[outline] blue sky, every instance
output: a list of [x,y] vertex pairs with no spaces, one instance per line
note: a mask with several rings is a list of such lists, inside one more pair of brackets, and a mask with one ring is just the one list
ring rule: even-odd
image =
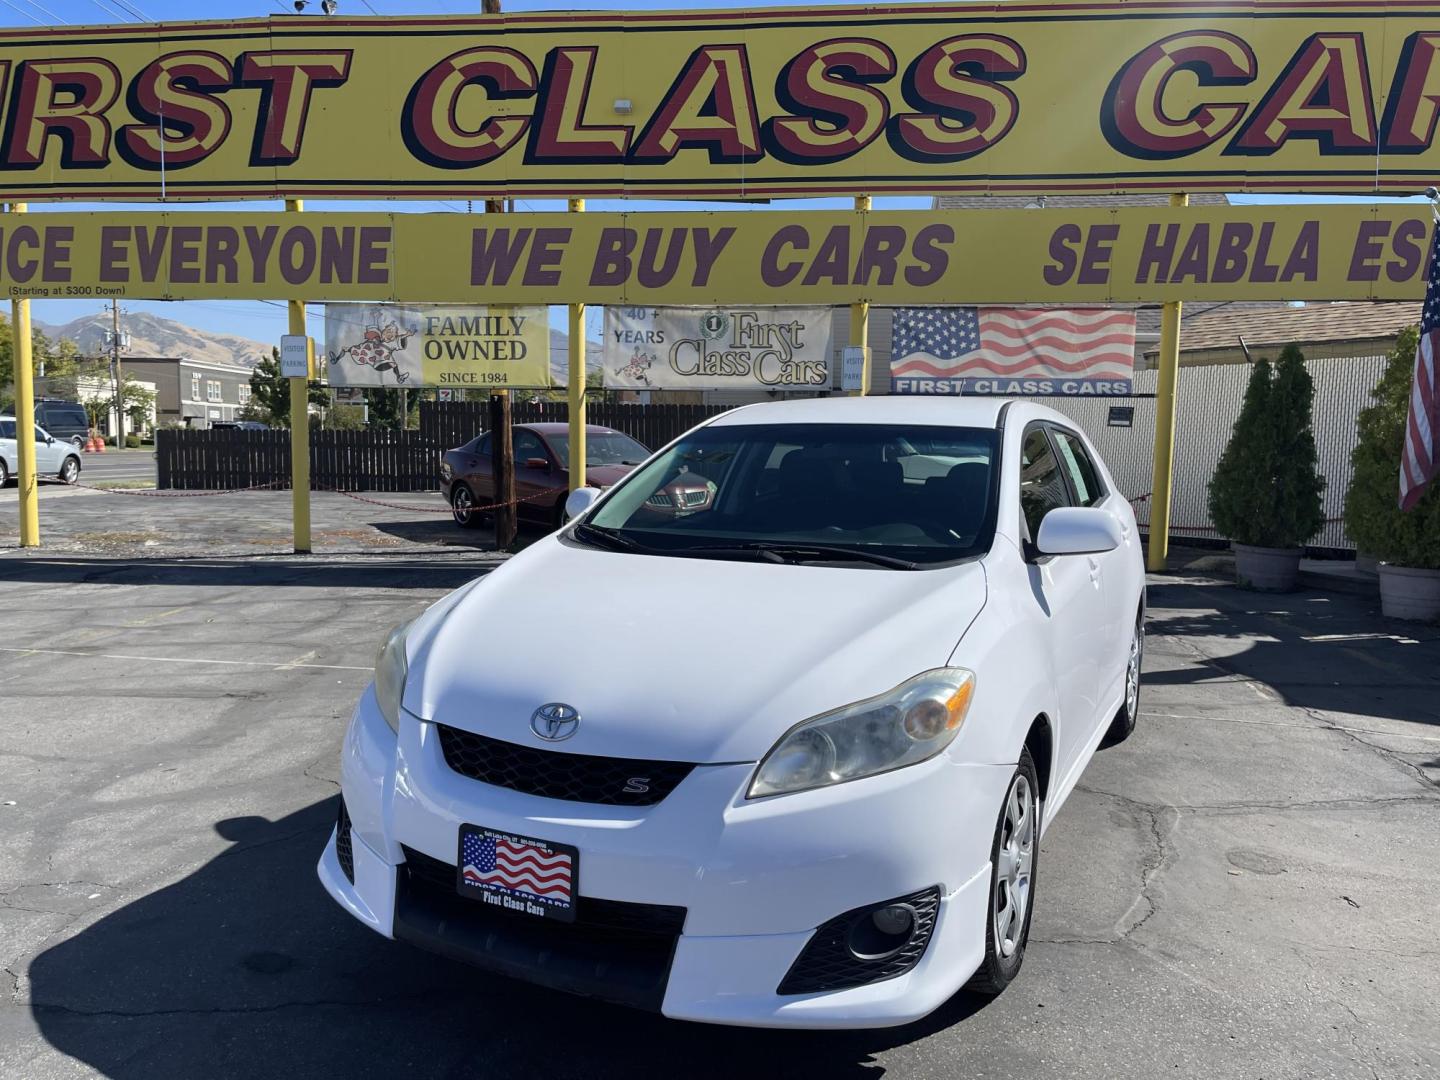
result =
[[[80,25],[124,22],[238,18],[290,13],[290,0],[213,0],[203,5],[172,0],[0,0],[0,25],[22,26],[63,24]],[[150,311],[206,330],[234,333],[266,342],[285,332],[287,316],[282,306],[257,302],[215,301],[172,302],[126,301],[125,310]],[[851,205],[847,199],[810,199],[739,208],[732,204],[589,200],[588,210],[651,209],[723,209],[735,212],[785,212],[803,209],[840,209]],[[426,0],[422,4],[395,0],[340,0],[342,15],[463,14],[478,12],[479,0]],[[760,5],[717,0],[628,0],[609,2],[591,0],[574,6],[592,10],[752,8]],[[307,202],[306,210],[464,211],[464,202],[399,202]],[[35,301],[34,317],[55,325],[100,310],[97,301]],[[279,209],[280,203],[251,202],[194,206],[168,205],[166,209],[246,210]],[[928,207],[929,198],[875,198],[876,209],[918,209]],[[502,0],[506,11],[557,10],[569,6],[540,0]],[[1333,197],[1257,196],[1236,198],[1246,202],[1340,201]],[[141,204],[74,204],[51,205],[49,209],[147,209]],[[563,201],[523,200],[520,210],[565,210]],[[588,322],[592,336],[598,336],[600,310],[592,307]],[[319,305],[312,306],[311,333],[320,336]],[[563,326],[563,309],[554,309],[554,322]],[[785,0],[767,0],[766,6],[787,6]],[[46,204],[32,204],[32,212],[45,212]],[[311,10],[318,10],[320,0],[312,0]]]

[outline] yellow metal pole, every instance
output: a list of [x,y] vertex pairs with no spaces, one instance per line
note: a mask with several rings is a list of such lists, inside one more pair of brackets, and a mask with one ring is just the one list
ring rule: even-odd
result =
[[[872,363],[870,351],[868,347],[869,303],[862,301],[850,305],[850,345],[864,348],[860,393],[863,397],[871,394]],[[867,212],[871,210],[871,197],[867,195],[855,197],[854,207],[857,212]]]
[[[568,364],[569,490],[585,486],[587,464],[586,445],[586,371],[585,304],[571,304],[568,308]],[[585,211],[585,201],[581,199],[569,199],[569,211],[578,213]]]
[[[17,477],[20,518],[20,547],[39,547],[38,491],[34,431],[34,386],[30,300],[26,298],[12,299],[12,318],[17,458]],[[13,203],[10,208],[13,213],[24,213],[28,209],[25,203]]]
[[[1163,304],[1158,362],[1159,372],[1157,386],[1151,504],[1147,556],[1147,569],[1153,572],[1164,571],[1167,562],[1172,492],[1174,437],[1177,403],[1181,302],[1177,300]],[[1188,206],[1188,195],[1172,194],[1169,201],[1173,207]]]
[[[291,433],[293,545],[295,553],[310,553],[312,549],[311,535],[310,474],[308,397],[308,378],[289,378]],[[306,335],[306,312],[304,301],[292,300],[288,303],[289,333],[295,335]],[[303,211],[303,201],[296,199],[286,200],[286,211],[299,213]],[[307,366],[313,374],[313,353]]]

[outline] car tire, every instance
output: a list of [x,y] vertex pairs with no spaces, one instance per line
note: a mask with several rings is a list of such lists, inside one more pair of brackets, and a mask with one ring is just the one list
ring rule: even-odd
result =
[[10,477],[9,469],[3,459],[0,459],[0,489],[8,485]]
[[1001,804],[992,845],[990,889],[986,907],[985,954],[981,964],[966,986],[967,991],[988,996],[999,995],[1013,980],[1021,969],[1034,908],[1036,875],[1039,849],[1041,804],[1037,772],[1028,748],[1023,749]]
[[453,486],[450,498],[452,514],[456,524],[462,528],[478,528],[482,522],[482,514],[472,507],[477,506],[473,491],[464,483]]
[[72,455],[68,455],[65,460],[58,474],[58,479],[69,486],[77,482],[81,467],[79,459]]
[[84,450],[86,440],[82,437],[77,435],[71,437],[69,441],[74,448],[78,451]]
[[1123,743],[1134,732],[1139,709],[1140,683],[1144,644],[1143,612],[1137,617],[1127,657],[1125,676],[1125,697],[1100,744],[1100,750]]

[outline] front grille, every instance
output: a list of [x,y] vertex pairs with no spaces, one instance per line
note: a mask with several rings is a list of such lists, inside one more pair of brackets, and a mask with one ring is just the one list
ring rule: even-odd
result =
[[554,752],[509,743],[443,725],[437,724],[442,752],[448,766],[457,773],[479,781],[538,796],[569,801],[624,806],[649,806],[662,801],[695,767],[688,763],[605,757]]
[[339,803],[336,833],[336,849],[338,861],[348,881],[353,885],[355,880],[351,831],[352,826],[346,805],[342,796]]
[[924,953],[933,930],[939,906],[939,889],[931,888],[887,902],[910,904],[916,911],[916,931],[903,948],[893,956],[880,960],[861,960],[852,953],[848,944],[850,929],[855,920],[882,905],[871,905],[842,914],[820,926],[792,965],[776,992],[781,995],[813,993],[840,990],[897,977],[912,969]]
[[403,846],[405,861],[398,874],[395,936],[429,950],[506,975],[558,989],[644,1008],[658,1009],[663,997],[675,946],[685,922],[685,907],[631,903],[578,896],[574,923],[523,916],[456,893],[456,866]]

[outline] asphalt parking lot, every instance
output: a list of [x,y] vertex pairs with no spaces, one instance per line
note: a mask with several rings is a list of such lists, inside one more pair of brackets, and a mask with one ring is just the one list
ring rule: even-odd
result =
[[684,1025],[502,981],[384,940],[351,921],[321,892],[312,868],[334,818],[338,745],[382,631],[488,566],[485,557],[464,549],[366,553],[319,557],[108,558],[68,553],[0,553],[0,969],[0,1076],[22,1080],[81,1077],[570,1077],[735,1076],[1352,1078],[1433,1076],[1440,1066],[1440,630],[1384,622],[1363,598],[1307,592],[1281,598],[1252,595],[1201,577],[1152,578],[1142,722],[1132,741],[1098,755],[1044,843],[1032,945],[1020,980],[993,1004],[959,996],[929,1020],[905,1029],[847,1033],[767,1033]]

